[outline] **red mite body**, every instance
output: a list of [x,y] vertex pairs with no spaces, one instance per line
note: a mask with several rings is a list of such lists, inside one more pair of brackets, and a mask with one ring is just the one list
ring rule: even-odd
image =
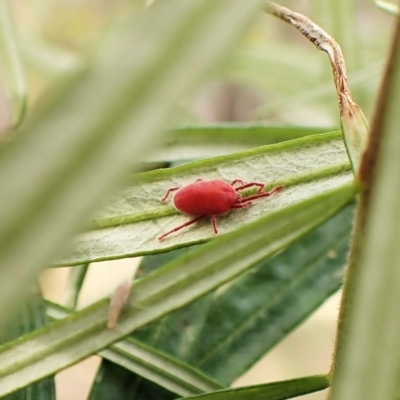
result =
[[[197,217],[157,237],[160,241],[170,234],[194,223],[208,216],[211,217],[215,235],[218,234],[217,223],[217,216],[227,213],[233,208],[242,208],[251,205],[253,200],[263,197],[267,197],[284,187],[279,185],[268,192],[263,192],[265,184],[257,182],[252,182],[245,184],[241,179],[236,179],[229,184],[223,181],[218,179],[206,181],[199,179],[195,182],[181,187],[170,188],[160,201],[165,201],[171,192],[176,191],[173,201],[175,208],[183,213]],[[254,186],[258,187],[257,194],[243,199],[238,191]],[[238,182],[240,186],[234,187]]]
[[187,214],[196,216],[207,215],[221,215],[227,213],[238,200],[240,196],[229,183],[219,180],[211,180],[209,181],[198,181],[187,185],[180,188],[176,193],[173,200],[175,208],[180,211]]

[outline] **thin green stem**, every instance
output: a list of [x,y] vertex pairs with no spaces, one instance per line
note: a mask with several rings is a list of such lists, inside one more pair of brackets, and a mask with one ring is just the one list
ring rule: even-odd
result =
[[79,294],[83,285],[89,266],[89,263],[85,263],[74,267],[71,269],[70,273],[63,303],[65,307],[74,310],[77,305]]

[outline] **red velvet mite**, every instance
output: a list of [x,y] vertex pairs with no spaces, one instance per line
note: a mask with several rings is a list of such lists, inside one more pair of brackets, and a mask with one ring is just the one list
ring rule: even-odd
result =
[[[173,200],[174,205],[177,210],[183,213],[197,217],[169,231],[158,237],[158,240],[162,240],[167,236],[185,227],[193,224],[206,217],[210,216],[215,234],[218,234],[217,223],[217,216],[222,215],[235,208],[242,208],[251,205],[253,200],[264,197],[267,197],[283,188],[283,186],[278,186],[267,192],[262,192],[265,186],[263,183],[255,182],[244,183],[241,179],[235,179],[229,184],[219,179],[207,180],[198,179],[196,182],[180,187],[174,187],[169,189],[160,201],[166,201],[170,193],[176,191]],[[257,194],[244,198],[237,192],[254,186],[258,187]],[[236,184],[240,184],[240,186],[235,187]]]

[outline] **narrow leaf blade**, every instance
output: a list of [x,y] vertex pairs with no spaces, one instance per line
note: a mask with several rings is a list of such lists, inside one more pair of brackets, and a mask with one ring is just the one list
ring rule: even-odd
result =
[[327,190],[337,188],[353,179],[348,158],[339,132],[320,134],[251,150],[232,155],[194,162],[183,166],[140,174],[133,177],[133,184],[119,192],[99,214],[99,218],[95,222],[95,228],[78,236],[73,242],[69,251],[58,263],[62,265],[96,261],[155,253],[204,242],[212,238],[214,234],[207,219],[160,242],[156,239],[160,234],[187,221],[187,216],[180,214],[171,206],[166,206],[160,200],[170,187],[181,186],[199,179],[223,179],[228,182],[238,178],[248,181],[264,182],[268,188],[284,184],[284,189],[268,198],[255,201],[251,207],[233,211],[219,219],[219,231],[225,233],[267,214],[271,214],[305,199],[309,199]]
[[261,385],[231,389],[201,395],[192,397],[187,397],[184,399],[213,400],[283,400],[288,399],[322,390],[328,387],[329,383],[327,375],[318,375],[307,377]]
[[160,149],[155,149],[147,159],[151,161],[179,161],[213,157],[231,154],[237,152],[269,144],[277,143],[298,138],[309,135],[327,132],[326,128],[288,126],[273,126],[265,124],[244,123],[224,123],[226,124],[189,126],[174,129],[168,132]]
[[27,93],[25,77],[20,54],[17,43],[15,28],[13,25],[13,18],[10,6],[9,0],[4,0],[0,2],[0,75],[3,75],[2,84],[4,84],[9,100],[11,111],[11,118],[10,125],[16,127],[22,122],[26,109]]

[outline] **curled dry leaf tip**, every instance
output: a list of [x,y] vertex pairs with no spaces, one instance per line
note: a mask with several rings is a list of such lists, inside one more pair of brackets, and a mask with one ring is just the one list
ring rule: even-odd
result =
[[339,105],[341,123],[346,149],[350,159],[354,172],[359,176],[359,169],[362,157],[366,148],[369,132],[369,128],[361,108],[352,100],[348,84],[345,62],[342,52],[338,43],[319,26],[313,22],[308,17],[276,4],[272,2],[268,2],[264,9],[268,13],[275,16],[292,25],[297,29],[319,49],[327,53],[331,64]]

